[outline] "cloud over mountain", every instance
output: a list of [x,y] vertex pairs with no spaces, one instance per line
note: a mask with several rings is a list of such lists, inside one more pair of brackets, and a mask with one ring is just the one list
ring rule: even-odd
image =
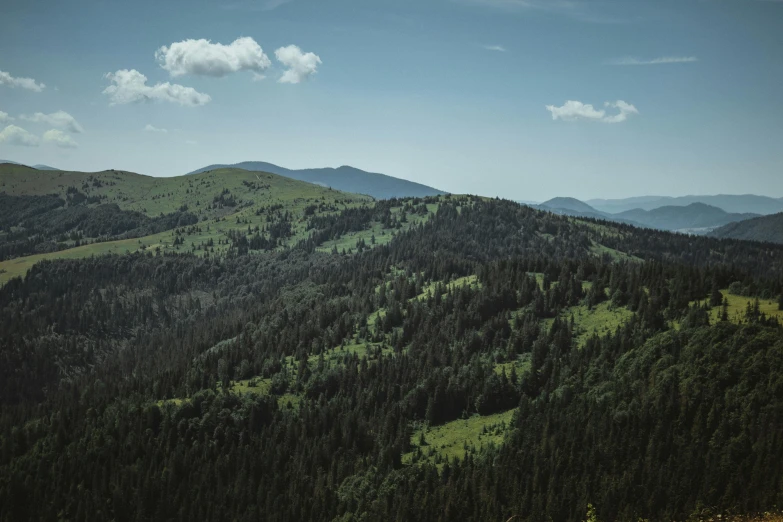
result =
[[51,143],[61,148],[74,148],[78,147],[78,144],[71,136],[60,130],[54,129],[46,131],[43,135],[43,141],[46,142]]
[[38,146],[40,140],[38,137],[30,133],[24,129],[15,125],[9,125],[0,132],[0,143],[7,143],[11,145],[33,147]]

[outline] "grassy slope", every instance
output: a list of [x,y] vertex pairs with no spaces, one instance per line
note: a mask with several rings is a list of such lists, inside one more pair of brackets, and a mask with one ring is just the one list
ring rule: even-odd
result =
[[[256,216],[256,209],[282,204],[282,211],[292,213],[295,231],[292,242],[304,237],[306,221],[304,210],[308,205],[326,203],[339,209],[373,203],[369,197],[345,193],[272,174],[250,172],[237,169],[222,169],[196,175],[167,178],[157,178],[131,173],[110,171],[95,173],[41,171],[18,165],[1,165],[0,170],[0,190],[13,195],[40,195],[56,193],[64,196],[68,187],[75,187],[88,196],[105,196],[104,203],[115,203],[125,210],[137,210],[152,216],[176,211],[184,205],[201,219],[199,231],[183,236],[184,244],[176,249],[173,245],[175,236],[172,230],[141,238],[90,244],[56,252],[28,256],[0,262],[0,285],[15,276],[23,276],[34,263],[44,259],[67,258],[79,258],[112,253],[121,254],[139,249],[154,249],[158,247],[163,251],[194,252],[203,255],[206,251],[202,248],[210,239],[215,243],[214,250],[218,254],[228,246],[218,244],[218,240],[225,239],[228,230],[267,225],[267,215]],[[241,204],[236,207],[208,209],[214,198],[227,189]]]
[[[467,452],[476,453],[491,445],[498,446],[503,444],[506,432],[513,416],[514,410],[493,415],[481,416],[475,415],[468,418],[450,422],[434,427],[422,426],[415,430],[411,438],[411,445],[416,449],[402,456],[403,463],[429,462],[442,464],[445,460],[462,459]],[[420,438],[423,433],[426,444],[419,446]]]
[[[755,298],[736,295],[728,292],[728,290],[721,290],[721,292],[728,301],[728,312],[729,320],[738,323],[744,319],[746,308],[748,303],[753,305]],[[777,301],[759,299],[760,311],[770,317],[776,317],[779,321],[783,321],[783,311],[779,310]],[[722,308],[719,306],[713,308],[710,312],[710,322],[714,323],[719,321]]]

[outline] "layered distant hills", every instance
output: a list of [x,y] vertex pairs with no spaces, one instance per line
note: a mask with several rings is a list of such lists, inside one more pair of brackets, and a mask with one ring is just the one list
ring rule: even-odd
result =
[[697,202],[719,208],[729,213],[752,213],[760,215],[766,215],[783,212],[783,198],[774,198],[766,196],[748,194],[746,195],[723,195],[697,196],[693,195],[678,197],[656,196],[646,196],[621,199],[595,199],[587,200],[587,204],[601,212],[615,214],[636,209],[651,210],[666,206],[687,206]]
[[571,216],[610,220],[648,228],[652,228],[690,233],[703,234],[728,224],[759,217],[759,214],[749,213],[738,213],[728,212],[721,208],[698,202],[691,203],[684,206],[668,205],[648,210],[636,208],[616,213],[603,212],[584,202],[573,198],[557,197],[536,206],[540,209]]
[[249,161],[228,165],[217,164],[198,169],[187,174],[195,174],[222,168],[237,168],[252,171],[267,172],[298,180],[316,184],[346,192],[368,195],[378,199],[388,199],[398,197],[420,197],[440,195],[445,192],[425,185],[383,174],[367,172],[350,166],[343,166],[336,168],[315,168],[295,170],[282,167],[270,163],[257,161]]

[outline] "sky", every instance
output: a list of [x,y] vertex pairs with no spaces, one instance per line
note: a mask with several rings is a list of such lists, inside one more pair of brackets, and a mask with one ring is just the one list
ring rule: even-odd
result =
[[4,0],[0,20],[0,159],[81,171],[119,169],[157,176],[176,176],[216,162],[266,161],[290,168],[350,166],[420,182],[446,191],[536,201],[564,195],[583,199],[659,195],[755,193],[783,198],[783,0],[133,0]]

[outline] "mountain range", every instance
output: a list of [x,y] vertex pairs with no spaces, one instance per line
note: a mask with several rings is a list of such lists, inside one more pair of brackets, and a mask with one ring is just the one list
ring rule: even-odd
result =
[[665,206],[685,206],[695,203],[702,203],[722,209],[730,213],[752,213],[762,215],[768,215],[783,212],[783,198],[775,198],[749,194],[744,195],[713,195],[701,196],[691,195],[679,197],[657,196],[645,196],[620,199],[593,199],[585,201],[597,211],[614,214],[636,209],[651,210]]
[[446,194],[443,191],[421,184],[383,174],[367,172],[350,166],[343,166],[336,168],[329,168],[289,169],[265,162],[255,161],[248,161],[229,165],[216,164],[203,167],[187,174],[196,174],[222,168],[237,168],[250,171],[266,172],[328,187],[341,191],[368,195],[378,199],[387,199],[399,197],[423,197]]
[[603,212],[586,203],[574,198],[557,197],[536,206],[538,208],[560,214],[574,216],[615,221],[642,227],[699,234],[703,234],[728,224],[753,218],[759,217],[759,214],[747,213],[730,213],[720,208],[699,202],[694,202],[684,206],[668,205],[648,210],[637,208],[617,213]]

